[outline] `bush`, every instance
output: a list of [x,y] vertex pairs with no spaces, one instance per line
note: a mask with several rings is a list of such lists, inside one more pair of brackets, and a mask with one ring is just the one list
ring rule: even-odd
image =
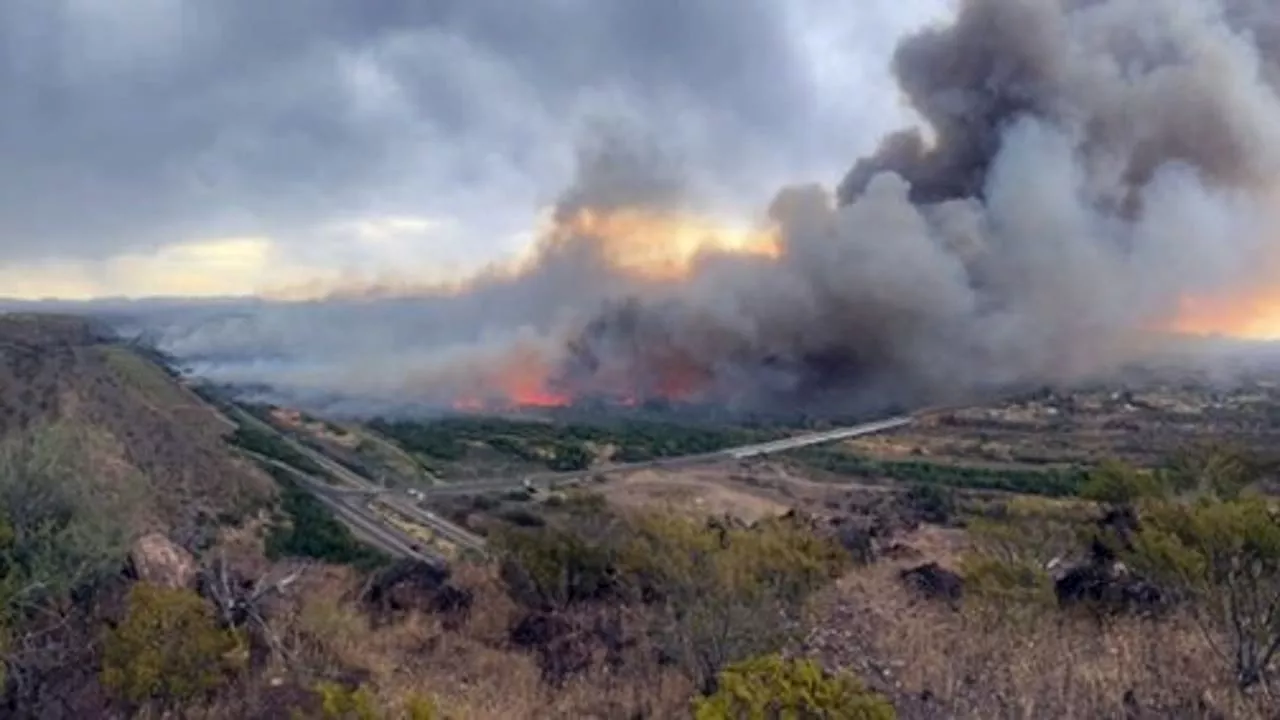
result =
[[1207,498],[1193,504],[1164,503],[1150,507],[1143,516],[1133,552],[1126,558],[1142,573],[1186,600],[1189,610],[1218,650],[1218,656],[1228,660],[1240,689],[1273,682],[1273,666],[1280,657],[1280,522],[1265,500],[1255,498],[1226,500]]
[[1111,505],[1129,505],[1145,499],[1164,497],[1170,491],[1161,475],[1153,472],[1140,470],[1114,460],[1106,460],[1090,472],[1080,491],[1080,496],[1085,499]]
[[490,541],[502,560],[502,575],[513,598],[525,605],[541,609],[560,609],[585,601],[602,599],[616,590],[615,577],[616,551],[612,548],[590,542],[576,532],[558,528],[544,528],[536,530],[510,529],[498,531]]
[[848,556],[837,544],[788,519],[769,521],[747,529],[694,523],[677,517],[648,515],[639,518],[620,558],[620,576],[651,602],[653,616],[653,636],[660,649],[684,668],[703,689],[714,686],[717,674],[728,664],[758,654],[778,651],[799,633],[804,604],[810,594],[839,573]]
[[318,684],[316,689],[321,701],[321,711],[323,720],[380,720],[393,718],[404,718],[404,720],[436,720],[439,716],[434,701],[415,693],[410,695],[403,704],[402,712],[396,715],[381,712],[372,692],[365,686],[350,688],[334,682],[323,682]]
[[275,435],[248,425],[240,425],[228,439],[230,443],[249,451],[284,463],[311,475],[324,476],[326,472],[308,456]]
[[242,644],[233,632],[219,628],[212,612],[198,595],[185,589],[172,589],[139,583],[130,592],[126,617],[118,627],[108,632],[104,640],[101,677],[104,687],[123,703],[136,708],[154,702],[169,707],[202,698],[224,683],[230,672],[242,666],[242,660],[233,654]]
[[562,472],[570,472],[586,470],[590,465],[593,457],[582,445],[561,445],[556,448],[554,455],[546,462],[550,470]]
[[316,687],[321,698],[322,716],[324,720],[379,720],[379,714],[376,709],[374,699],[369,690],[365,687],[349,688],[337,683],[323,682]]
[[793,451],[788,455],[809,465],[832,473],[876,480],[885,479],[927,485],[976,490],[991,490],[1058,497],[1076,495],[1085,479],[1084,473],[1075,469],[995,469],[912,460],[890,461],[878,461],[858,456],[838,449],[822,448],[806,448]]
[[695,720],[749,720],[772,718],[851,720],[894,720],[896,714],[891,704],[882,696],[865,690],[858,680],[848,675],[827,673],[811,660],[785,659],[778,655],[767,655],[731,665],[720,674],[717,691],[694,701]]
[[503,521],[515,526],[525,528],[535,528],[545,526],[546,520],[536,513],[526,508],[509,508],[501,512],[499,516]]
[[24,437],[0,444],[0,613],[15,620],[42,606],[65,599],[70,593],[119,570],[127,555],[131,494],[138,486],[120,482],[108,492],[93,482],[86,458],[96,438],[69,426],[59,425],[34,430]]
[[915,484],[909,488],[904,497],[907,506],[918,514],[923,521],[939,525],[948,524],[955,512],[955,501],[954,494],[948,489],[934,485]]
[[565,507],[585,503],[563,523],[536,530],[508,528],[490,541],[501,559],[508,591],[518,602],[542,610],[562,610],[578,604],[599,601],[643,607],[648,636],[665,657],[678,664],[702,687],[714,685],[716,674],[729,663],[763,653],[778,651],[800,633],[803,607],[810,594],[841,572],[848,556],[836,542],[819,536],[802,523],[785,517],[749,527],[730,527],[723,523],[701,523],[651,512],[620,519],[597,508],[589,496],[571,496]]

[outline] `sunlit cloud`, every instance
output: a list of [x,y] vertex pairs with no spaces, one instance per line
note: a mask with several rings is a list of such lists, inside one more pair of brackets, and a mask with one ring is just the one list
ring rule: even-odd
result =
[[234,237],[203,240],[166,246],[153,252],[124,254],[101,261],[51,260],[0,267],[0,296],[16,299],[122,297],[171,296],[204,297],[253,295],[263,287],[278,283],[290,276],[301,278],[317,271],[284,263],[276,243],[266,237]]

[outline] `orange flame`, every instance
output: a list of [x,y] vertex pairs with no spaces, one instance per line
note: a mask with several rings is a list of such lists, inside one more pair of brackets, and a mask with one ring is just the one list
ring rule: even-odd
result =
[[507,364],[498,373],[496,377],[490,378],[491,386],[482,394],[467,395],[454,400],[451,407],[462,412],[481,412],[491,410],[529,408],[545,408],[566,406],[573,400],[567,395],[552,390],[547,387],[549,371],[543,364],[526,357],[525,362]]
[[1266,288],[1259,290],[1242,293],[1227,297],[1187,297],[1182,300],[1175,316],[1165,329],[1178,333],[1204,336],[1213,335],[1256,340],[1280,339],[1280,288]]

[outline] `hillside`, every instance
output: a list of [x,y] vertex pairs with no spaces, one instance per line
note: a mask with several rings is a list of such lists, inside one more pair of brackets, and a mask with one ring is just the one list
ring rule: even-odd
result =
[[234,428],[161,367],[85,319],[67,316],[0,314],[0,438],[36,437],[53,426],[93,442],[79,442],[80,460],[108,490],[128,495],[136,514],[134,531],[159,530],[189,545],[227,519],[239,516],[271,499],[274,485],[264,472],[230,452],[222,437]]
[[[760,704],[786,703],[799,717],[900,718],[1275,718],[1274,688],[1280,679],[1280,525],[1267,489],[1275,467],[1251,454],[1269,443],[1280,399],[1263,386],[1063,391],[935,414],[882,434],[749,459],[710,452],[808,430],[664,422],[660,417],[331,419],[190,390],[146,349],[124,344],[76,317],[0,315],[0,717],[48,719],[174,717],[216,720],[305,718],[383,720],[602,718],[731,720],[765,716]],[[1237,441],[1243,448],[1184,453],[1201,440]]]

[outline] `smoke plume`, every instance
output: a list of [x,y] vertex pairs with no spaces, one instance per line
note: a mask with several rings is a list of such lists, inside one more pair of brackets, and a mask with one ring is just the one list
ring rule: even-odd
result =
[[[236,315],[166,323],[162,345],[216,380],[263,383],[288,396],[387,406],[504,397],[548,402],[597,394],[631,401],[662,397],[714,402],[751,410],[804,407],[847,410],[887,403],[921,403],[1015,383],[1068,379],[1105,371],[1140,354],[1148,333],[1169,324],[1187,299],[1226,296],[1263,286],[1276,275],[1280,161],[1280,8],[1267,0],[961,0],[954,22],[910,36],[899,45],[891,66],[903,93],[927,125],[888,136],[873,155],[856,161],[834,194],[817,185],[784,188],[767,209],[768,227],[747,240],[725,240],[673,255],[670,234],[695,210],[673,164],[623,143],[603,143],[584,153],[577,183],[565,193],[535,254],[516,266],[497,268],[457,289],[402,298],[349,297],[312,304],[258,304]],[[630,216],[632,234],[620,246],[596,218]]]

